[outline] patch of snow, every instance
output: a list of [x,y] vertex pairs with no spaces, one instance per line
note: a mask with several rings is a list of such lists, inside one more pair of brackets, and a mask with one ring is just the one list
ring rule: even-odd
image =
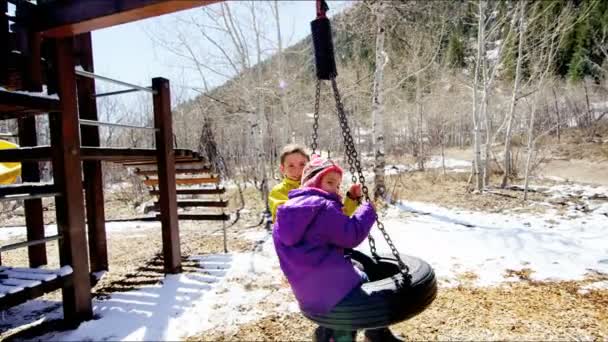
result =
[[587,294],[591,292],[591,291],[600,290],[608,290],[608,281],[598,281],[600,282],[595,282],[587,285],[580,288],[578,292],[580,294]]
[[[607,252],[608,232],[605,228],[607,220],[605,215],[594,211],[582,217],[571,218],[558,216],[554,209],[543,215],[521,214],[497,214],[482,212],[449,209],[426,203],[412,202],[403,202],[388,211],[383,219],[387,231],[400,252],[421,257],[431,264],[439,277],[452,281],[457,282],[459,273],[468,271],[478,274],[476,285],[492,285],[505,281],[504,275],[507,269],[518,270],[529,268],[533,270],[531,277],[537,280],[582,279],[590,269],[608,273],[608,265],[600,262]],[[390,253],[388,246],[377,230],[372,230],[379,252]],[[368,251],[369,246],[365,243],[358,247],[364,251]]]
[[[574,204],[564,216],[551,206],[544,214],[522,213],[494,213],[446,208],[431,204],[416,202],[402,202],[388,208],[381,218],[394,244],[401,253],[417,256],[427,261],[434,269],[442,286],[457,286],[460,282],[459,274],[473,271],[478,277],[474,283],[479,286],[493,285],[508,281],[519,281],[516,277],[506,277],[506,270],[530,269],[533,280],[583,279],[589,271],[608,273],[608,232],[606,228],[608,203],[599,204],[591,211],[575,216]],[[269,233],[261,230],[243,231],[240,237],[258,242],[253,252],[209,255],[193,257],[199,264],[200,272],[166,276],[161,284],[144,287],[134,291],[115,293],[105,300],[93,300],[96,319],[82,324],[76,330],[50,333],[35,340],[177,340],[209,330],[236,331],[240,325],[256,320],[273,313],[299,312],[298,306],[285,283]],[[10,327],[35,319],[41,320],[62,316],[60,303],[34,300],[9,310]],[[596,195],[608,195],[608,188],[573,184],[566,184],[543,189],[556,197],[581,196],[584,202]],[[376,227],[372,231],[379,253],[391,253]],[[605,280],[582,287],[582,291],[608,288]],[[368,251],[368,245],[365,241],[357,249]],[[6,329],[8,322],[0,323],[0,327]]]
[[[156,229],[160,228],[161,224],[160,222],[136,221],[127,221],[123,222],[106,222],[106,229],[108,233],[132,233],[136,231],[151,229]],[[25,239],[26,235],[26,226],[16,226],[10,227],[0,228],[0,241],[5,240],[22,238]],[[57,235],[57,226],[53,224],[51,225],[45,225],[45,236]]]

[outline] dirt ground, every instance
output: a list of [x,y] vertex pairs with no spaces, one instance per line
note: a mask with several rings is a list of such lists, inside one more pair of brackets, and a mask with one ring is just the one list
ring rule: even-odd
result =
[[[608,279],[607,275],[601,276],[595,275],[582,282],[533,282],[525,280],[519,283],[507,284],[501,287],[477,288],[462,286],[454,288],[441,288],[437,298],[424,312],[410,320],[390,327],[392,331],[403,338],[414,341],[437,340],[463,340],[467,341],[510,340],[540,341],[557,340],[586,340],[605,341],[608,337],[608,291],[581,294],[577,292],[580,286],[598,279]],[[189,341],[310,341],[315,325],[299,314],[274,313],[259,320],[242,326],[235,333],[209,332],[190,337]],[[363,341],[363,333],[358,333],[358,341]]]

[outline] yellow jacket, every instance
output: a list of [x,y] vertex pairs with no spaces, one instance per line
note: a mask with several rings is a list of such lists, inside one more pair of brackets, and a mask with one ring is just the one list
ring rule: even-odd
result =
[[[274,186],[269,194],[269,206],[271,211],[272,217],[272,221],[274,222],[278,206],[282,205],[284,203],[288,200],[288,195],[289,191],[296,189],[300,187],[300,182],[292,180],[286,177],[284,177],[282,182]],[[351,216],[357,208],[359,204],[356,200],[354,200],[347,196],[345,196],[342,210],[345,215]]]

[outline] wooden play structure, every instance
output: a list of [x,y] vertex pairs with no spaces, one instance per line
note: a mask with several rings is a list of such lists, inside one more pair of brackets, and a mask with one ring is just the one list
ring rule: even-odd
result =
[[[154,78],[150,87],[143,87],[113,80],[94,74],[91,31],[150,17],[210,4],[216,0],[40,0],[33,2],[22,0],[0,0],[0,120],[18,119],[18,148],[0,149],[0,163],[20,163],[22,183],[0,186],[0,201],[23,200],[27,227],[27,241],[0,246],[0,252],[21,248],[28,248],[29,268],[0,265],[0,311],[55,290],[62,289],[64,319],[69,323],[77,324],[92,317],[91,292],[93,273],[108,270],[102,175],[102,162],[117,162],[135,169],[158,198],[153,207],[159,212],[154,218],[161,221],[162,231],[164,270],[167,274],[181,272],[181,260],[178,219],[228,219],[225,214],[214,217],[178,217],[178,207],[199,206],[226,207],[224,200],[178,200],[178,195],[217,195],[226,191],[218,186],[218,177],[212,177],[194,151],[174,148],[173,139],[169,81],[163,78]],[[153,94],[154,127],[144,128],[155,132],[155,149],[110,148],[100,147],[99,126],[106,123],[98,122],[96,97],[112,94],[95,94],[95,80],[111,81],[130,87],[129,91],[144,91]],[[45,236],[42,201],[46,197],[55,197],[57,235]],[[36,115],[48,115],[51,142],[49,146],[37,145]],[[59,245],[60,269],[41,268],[47,263],[46,243],[57,239]],[[42,183],[38,164],[43,161],[51,161],[53,182]],[[193,188],[186,185],[213,183],[215,188]],[[176,175],[197,175],[178,179]],[[176,190],[176,184],[185,187]]]

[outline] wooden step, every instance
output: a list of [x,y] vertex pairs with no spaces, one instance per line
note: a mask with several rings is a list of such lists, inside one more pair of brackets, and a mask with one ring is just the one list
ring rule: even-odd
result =
[[[219,184],[220,180],[219,177],[197,177],[193,178],[176,178],[176,185],[187,185],[208,184]],[[157,178],[153,179],[148,179],[144,180],[144,184],[148,186],[157,186],[159,182]]]
[[[203,221],[226,221],[230,219],[230,216],[226,214],[178,214],[178,220],[182,220]],[[157,215],[156,218],[160,220],[160,215]]]
[[72,270],[68,265],[59,269],[54,270],[46,269],[29,269],[21,268],[1,267],[0,272],[0,303],[0,311],[13,307],[31,299],[37,298],[45,294],[62,288],[71,285],[72,279]]
[[[178,208],[199,207],[222,208],[228,207],[228,201],[223,200],[219,201],[197,200],[181,200],[181,199],[176,202]],[[153,206],[154,210],[159,210],[159,202],[155,201]]]
[[[203,189],[185,188],[179,189],[179,187],[176,191],[177,195],[207,195],[222,194],[226,192],[226,188],[207,189]],[[159,194],[159,190],[153,189],[155,190],[150,190],[150,194],[156,196],[160,195]]]
[[[157,164],[156,159],[152,159],[148,160],[124,160],[119,162],[125,166],[138,166],[155,165]],[[184,157],[180,158],[176,157],[175,163],[178,164],[190,164],[196,162],[203,162],[197,156],[188,157],[188,158]]]
[[[175,172],[177,174],[191,174],[210,173],[212,169],[205,167],[203,168],[181,169],[176,169]],[[158,173],[158,171],[154,169],[155,170],[144,170],[136,169],[135,174],[142,176],[156,176]]]
[[0,89],[0,120],[12,119],[53,112],[59,112],[61,108],[59,99],[54,97],[46,97],[36,93],[16,92],[8,91],[4,89]]
[[[229,215],[223,213],[221,214],[178,214],[178,220],[183,220],[206,221],[226,221],[230,219]],[[130,218],[118,219],[110,219],[105,222],[120,222],[143,221],[160,221],[160,214],[156,214],[155,216],[147,216]]]

